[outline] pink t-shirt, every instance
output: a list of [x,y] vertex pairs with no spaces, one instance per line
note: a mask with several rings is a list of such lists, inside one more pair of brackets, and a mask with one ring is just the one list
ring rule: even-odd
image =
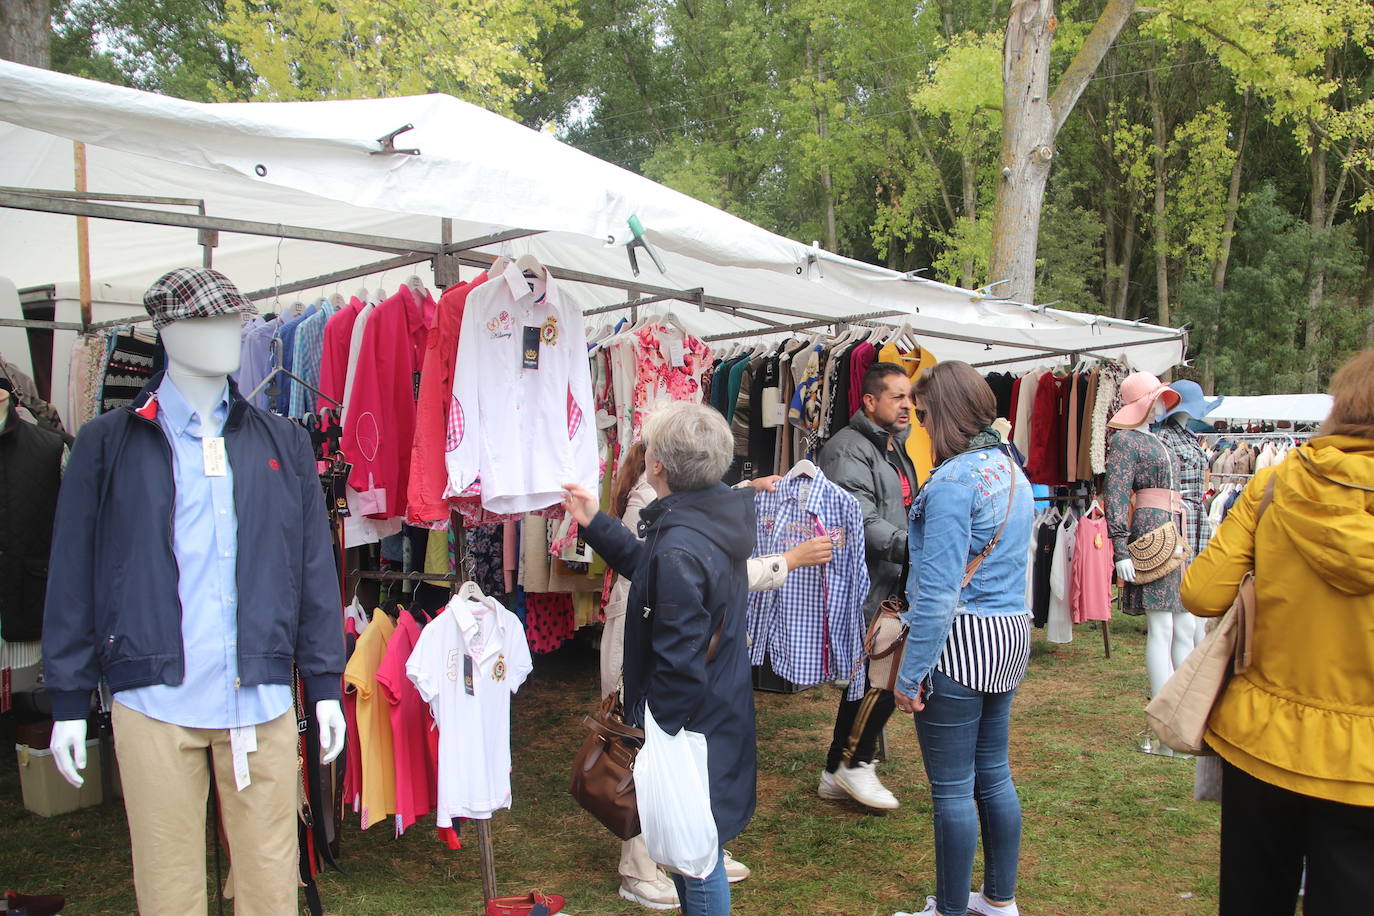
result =
[[1079,521],[1074,550],[1070,586],[1070,605],[1074,623],[1111,620],[1111,587],[1114,568],[1111,542],[1107,534],[1107,523],[1104,517],[1092,518],[1085,516]]
[[420,817],[434,811],[437,789],[437,735],[429,707],[406,674],[406,663],[422,631],[409,611],[402,611],[377,675],[378,686],[389,705],[393,736],[393,751],[396,779],[397,834],[404,832]]

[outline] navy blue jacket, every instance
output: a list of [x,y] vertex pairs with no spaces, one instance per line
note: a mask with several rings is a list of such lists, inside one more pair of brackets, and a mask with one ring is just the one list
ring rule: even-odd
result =
[[[747,562],[756,542],[753,490],[734,490],[720,484],[704,490],[673,493],[648,505],[641,514],[641,542],[620,522],[601,512],[583,532],[585,539],[616,571],[631,580],[627,606],[624,657],[624,684],[627,721],[642,726],[644,703],[648,702],[660,727],[670,735],[685,727],[703,734],[707,741],[711,807],[721,843],[728,842],[747,826],[756,805],[756,758],[755,713],[747,641]],[[707,659],[710,640],[719,627],[720,637],[713,657]]]
[[[148,402],[164,376],[159,372],[129,406],[99,416],[83,426],[73,448],[60,491],[50,561],[43,634],[45,680],[56,720],[85,718],[93,689],[104,676],[113,692],[155,684],[179,685],[184,675],[178,571],[172,547],[174,492],[171,448]],[[339,698],[344,656],[339,582],[323,494],[307,432],[290,421],[249,405],[230,381],[230,410],[224,428],[227,454],[234,473],[234,503],[237,516],[238,668],[241,685],[290,684],[293,660],[301,672],[309,701]]]

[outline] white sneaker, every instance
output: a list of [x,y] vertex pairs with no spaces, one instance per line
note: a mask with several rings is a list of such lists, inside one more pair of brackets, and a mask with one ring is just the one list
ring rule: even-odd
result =
[[619,894],[622,898],[654,910],[666,910],[679,908],[679,900],[674,882],[660,871],[655,880],[650,881],[622,876]]
[[971,892],[968,904],[968,912],[980,916],[1019,916],[1019,910],[1014,900],[1005,906],[998,906],[988,901],[981,888],[977,891]]
[[820,798],[830,800],[843,800],[849,798],[849,794],[838,785],[834,774],[823,770],[819,781],[818,794]]
[[872,808],[889,810],[898,808],[900,804],[897,798],[878,780],[874,762],[856,764],[851,767],[841,766],[834,775],[834,783],[852,798],[860,803]]
[[917,913],[896,912],[893,916],[930,916],[938,913],[936,906],[936,898],[928,895],[925,908]]
[[728,850],[723,850],[724,867],[728,883],[738,883],[750,877],[752,870],[746,865],[734,859]]

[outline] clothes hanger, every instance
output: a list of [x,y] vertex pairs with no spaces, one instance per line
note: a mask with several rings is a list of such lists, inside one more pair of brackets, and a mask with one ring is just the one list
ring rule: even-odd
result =
[[512,262],[511,259],[503,255],[499,255],[486,270],[488,277],[493,277],[502,274]]
[[784,477],[787,480],[793,479],[798,476],[806,476],[814,479],[818,476],[819,470],[815,464],[808,459],[803,459],[794,464]]
[[418,298],[422,300],[429,298],[430,294],[422,279],[417,275],[411,275],[406,282],[406,283]]
[[465,601],[484,602],[486,597],[483,593],[478,585],[472,580],[468,580],[463,582],[456,594],[455,597],[461,601]]

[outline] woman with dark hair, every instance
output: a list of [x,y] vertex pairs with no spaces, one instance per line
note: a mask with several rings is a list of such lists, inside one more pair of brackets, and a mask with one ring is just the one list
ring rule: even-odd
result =
[[[1017,464],[1000,446],[1000,436],[990,427],[996,418],[996,397],[983,379],[968,363],[943,362],[926,371],[912,388],[916,419],[929,432],[937,465],[911,507],[909,532],[908,635],[895,693],[898,710],[916,713],[916,730],[933,798],[937,893],[927,898],[924,914],[963,916],[967,913],[1017,915],[1015,897],[1021,829],[1020,808],[1008,761],[1010,711],[1013,694],[1026,670],[1030,649],[1030,616],[1025,600],[1028,546],[1033,514],[1030,485]],[[984,851],[984,883],[981,891],[969,893],[980,827]]]
[[1336,373],[1331,385],[1333,408],[1318,437],[1292,451],[1280,465],[1257,472],[1182,581],[1182,603],[1197,616],[1215,617],[1230,607],[1244,575],[1254,569],[1256,606],[1249,669],[1229,680],[1210,715],[1205,742],[1222,758],[1220,916],[1293,914],[1305,863],[1305,914],[1369,913],[1374,907],[1374,349],[1360,352]]

